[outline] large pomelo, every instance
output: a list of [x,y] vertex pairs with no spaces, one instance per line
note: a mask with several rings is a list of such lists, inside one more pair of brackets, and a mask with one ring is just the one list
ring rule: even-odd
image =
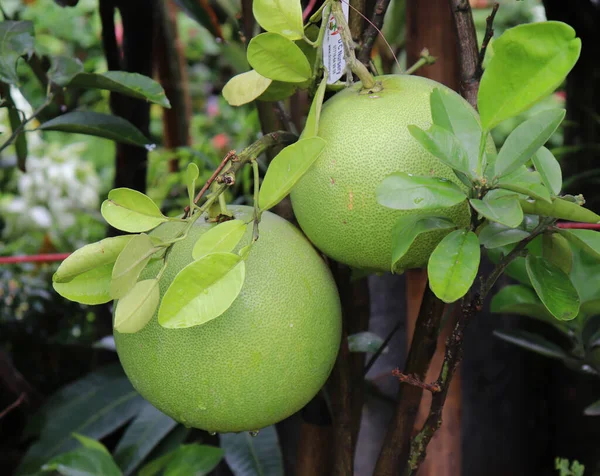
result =
[[[320,389],[330,373],[336,357],[341,337],[341,308],[335,284],[325,263],[305,237],[293,225],[274,214],[265,211],[260,224],[260,237],[251,250],[246,262],[246,278],[240,294],[229,309],[222,315],[204,325],[183,329],[166,329],[159,325],[156,314],[145,328],[135,334],[121,334],[115,330],[115,343],[123,368],[134,386],[149,402],[174,419],[187,425],[215,432],[231,432],[257,430],[282,420],[302,408]],[[192,248],[198,237],[213,226],[200,217],[186,239],[175,244],[160,284],[161,297],[179,271],[192,261]],[[236,218],[247,221],[252,218],[253,208],[231,206]],[[162,225],[150,234],[164,238],[174,235],[174,223]],[[141,279],[156,276],[161,262],[156,262],[143,272]],[[239,246],[246,244],[250,236],[248,231]]]
[[[320,119],[318,135],[327,141],[324,152],[292,190],[291,197],[294,212],[301,227],[309,239],[323,252],[334,259],[353,267],[382,271],[390,271],[392,250],[392,229],[397,218],[404,215],[423,215],[433,213],[451,218],[460,226],[466,226],[470,220],[469,208],[466,202],[450,208],[422,211],[399,211],[380,206],[376,200],[376,189],[383,179],[392,172],[401,171],[413,174],[446,178],[465,188],[450,168],[426,151],[410,134],[407,126],[413,124],[425,129],[431,126],[430,95],[435,87],[458,96],[454,91],[432,80],[408,75],[392,75],[376,78],[382,83],[383,91],[370,94],[360,94],[361,84],[356,84],[338,93],[324,104]],[[400,262],[397,270],[423,267],[437,244],[448,231],[421,234]]]

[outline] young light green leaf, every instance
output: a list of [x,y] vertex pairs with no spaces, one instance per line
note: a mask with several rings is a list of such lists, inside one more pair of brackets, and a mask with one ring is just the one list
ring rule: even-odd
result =
[[519,226],[523,220],[523,212],[520,206],[519,201],[516,195],[510,195],[488,200],[470,199],[469,201],[472,207],[481,215],[490,220],[507,226],[511,228],[515,228]]
[[410,133],[421,145],[426,150],[446,165],[471,177],[477,177],[477,168],[473,169],[470,168],[470,160],[466,152],[463,148],[459,140],[455,135],[444,128],[433,124],[428,130],[424,130],[417,126],[409,124],[408,129]]
[[203,324],[223,314],[233,303],[241,291],[245,276],[245,262],[236,254],[219,252],[207,255],[189,264],[178,273],[164,295],[159,309],[158,318],[159,324],[167,328],[186,328]]
[[312,138],[301,139],[297,142],[283,149],[271,162],[260,188],[259,199],[259,207],[263,210],[268,210],[280,202],[320,156],[326,145],[326,141],[319,137],[310,137]]
[[429,286],[438,298],[447,303],[455,302],[466,294],[473,283],[478,271],[480,260],[480,249],[478,237],[472,232],[464,229],[454,231],[449,234],[440,242],[431,255],[428,265]]
[[194,201],[195,189],[195,183],[199,175],[199,171],[198,166],[194,163],[189,163],[186,172],[186,182],[188,193],[189,200],[190,204],[190,210],[192,209]]
[[209,254],[219,252],[230,252],[235,248],[244,234],[247,228],[246,224],[243,220],[234,219],[218,224],[200,236],[194,245],[192,252],[193,259],[197,260]]
[[575,31],[568,24],[552,21],[519,25],[504,32],[494,43],[494,56],[485,70],[479,87],[478,104],[482,125],[485,130],[490,130],[504,120],[514,116],[529,108],[539,100],[547,96],[558,87],[575,64],[580,54],[581,42],[575,35]]
[[243,247],[239,250],[238,255],[244,260],[246,260],[253,246],[254,242],[251,242],[251,243]]
[[528,170],[524,165],[512,173],[503,177],[501,177],[496,186],[501,189],[512,191],[528,196],[532,198],[545,201],[551,204],[551,198],[550,191],[542,183],[541,175],[537,172]]
[[230,105],[234,106],[238,106],[249,103],[258,98],[268,89],[272,82],[272,80],[261,75],[254,70],[236,75],[227,82],[224,87],[222,92],[223,96]]
[[430,102],[432,118],[434,124],[445,129],[453,134],[457,137],[468,157],[468,166],[467,170],[475,171],[482,170],[479,160],[479,153],[480,143],[482,139],[482,130],[475,111],[463,98],[451,91],[445,89],[435,88],[430,95]]
[[421,234],[437,230],[442,230],[456,228],[456,225],[450,220],[446,218],[432,216],[428,217],[403,216],[398,219],[395,224],[392,233],[392,261],[391,272],[397,271],[395,266],[405,255],[417,237]]
[[0,81],[10,84],[17,84],[19,79],[16,71],[18,59],[23,56],[33,54],[34,50],[34,29],[32,21],[5,21],[0,22]]
[[65,453],[59,454],[42,466],[42,471],[47,472],[51,472],[67,476],[90,476],[94,475],[113,476],[122,476],[121,472],[110,454],[93,448],[84,447]]
[[166,108],[170,108],[171,106],[163,88],[158,82],[149,77],[140,74],[121,71],[109,71],[101,74],[89,73],[81,73],[74,77],[68,86],[75,87],[79,87],[85,89],[102,89],[154,103]]
[[251,40],[248,46],[247,52],[248,62],[258,73],[267,78],[280,81],[294,83],[299,83],[310,79],[312,73],[310,65],[306,57],[298,46],[292,41],[276,33],[262,33]]
[[537,215],[551,217],[573,221],[589,223],[600,223],[600,216],[592,211],[581,206],[576,203],[560,198],[553,198],[551,203],[537,200],[530,201],[528,200],[519,200],[524,213],[533,215]]
[[101,213],[105,220],[112,226],[117,229],[132,233],[136,233],[148,231],[169,220],[163,215],[158,207],[151,198],[138,191],[127,188],[118,188],[110,191],[108,195],[108,199],[104,201],[101,207]]
[[160,299],[159,281],[156,279],[138,281],[131,290],[122,298],[118,301],[115,312],[114,323],[114,329],[121,333],[135,333],[142,329],[153,317],[158,307]]
[[552,153],[545,147],[541,147],[534,155],[532,158],[532,162],[547,188],[551,191],[553,195],[558,195],[562,187],[562,173],[560,165]]
[[121,252],[131,239],[132,235],[123,235],[104,239],[98,242],[87,245],[75,251],[62,262],[53,276],[53,282],[60,283],[65,283],[71,281],[77,276],[87,272],[95,268],[114,263]]
[[118,116],[90,111],[76,111],[66,113],[41,124],[37,129],[49,131],[57,131],[73,133],[77,133],[109,139],[118,142],[144,147],[151,147],[150,141],[134,126],[126,120]]
[[505,341],[509,342],[527,350],[531,351],[546,357],[561,360],[568,360],[569,356],[561,347],[538,334],[524,331],[522,330],[495,330],[493,334]]
[[529,254],[526,259],[526,265],[527,273],[538,296],[544,305],[553,316],[558,319],[564,321],[574,319],[579,312],[580,301],[579,296],[568,275],[544,258]]
[[110,453],[106,447],[102,443],[97,440],[85,436],[77,433],[73,433],[73,437],[79,441],[83,447],[97,450],[102,452],[110,456]]
[[52,57],[52,65],[47,74],[48,79],[53,83],[59,86],[63,87],[68,85],[74,77],[83,71],[83,65],[79,59],[63,56]]
[[114,263],[112,262],[93,268],[76,276],[67,282],[53,282],[53,287],[58,294],[65,298],[78,303],[90,305],[94,305],[106,303],[112,300],[110,293],[110,285]]
[[301,1],[297,0],[255,0],[252,5],[254,18],[265,31],[277,33],[291,40],[297,40],[302,38],[304,33]]
[[491,300],[490,309],[492,313],[507,314],[513,314],[531,317],[549,322],[556,321],[541,302],[535,293],[529,286],[521,285],[510,285],[502,288]]
[[587,254],[597,260],[600,260],[600,232],[592,230],[578,229],[573,229],[569,230],[560,228],[559,233],[568,240],[583,250]]
[[454,206],[463,201],[467,198],[463,191],[453,183],[444,179],[433,177],[414,176],[403,172],[396,172],[387,176],[377,188],[376,195],[378,203],[388,208],[404,210],[423,209],[428,209]]
[[493,175],[498,177],[510,174],[526,163],[538,150],[542,146],[547,142],[564,118],[565,114],[565,109],[548,109],[540,112],[534,115],[515,128],[507,138],[496,159]]
[[314,96],[302,135],[303,138],[310,138],[318,135],[320,116],[327,84],[327,72],[325,72],[324,76]]
[[573,253],[566,238],[556,233],[544,233],[542,236],[542,256],[551,263],[560,269],[568,276],[571,272],[573,264]]
[[528,232],[519,228],[511,228],[496,222],[492,221],[486,223],[479,234],[480,243],[487,249],[491,249],[511,244],[516,243],[529,236]]
[[377,352],[383,344],[385,340],[372,332],[360,332],[348,336],[348,348],[350,352],[373,353]]
[[116,299],[124,297],[134,286],[140,274],[148,263],[152,255],[158,250],[148,235],[143,233],[136,236],[135,234],[120,254],[115,263],[112,273],[112,279],[110,287],[111,296]]

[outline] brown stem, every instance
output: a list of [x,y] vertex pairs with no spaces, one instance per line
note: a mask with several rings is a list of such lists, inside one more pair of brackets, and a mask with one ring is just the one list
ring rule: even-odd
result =
[[436,382],[428,384],[418,379],[416,376],[408,374],[409,375],[403,374],[399,369],[395,369],[392,371],[392,375],[398,378],[400,382],[407,383],[414,386],[419,387],[432,393],[437,393],[441,391],[440,385]]
[[6,415],[12,411],[12,410],[21,405],[24,401],[26,397],[26,393],[21,393],[15,402],[14,402],[7,407],[1,412],[0,413],[0,419],[1,419]]
[[371,21],[363,33],[361,50],[359,55],[359,59],[363,64],[368,64],[370,60],[372,50],[378,35],[383,25],[385,14],[390,4],[390,0],[377,0]]
[[[401,382],[399,394],[399,402],[396,409],[393,421],[388,431],[374,472],[375,476],[396,476],[399,468],[408,457],[410,444],[410,437],[415,421],[422,395],[423,389]],[[436,344],[445,304],[435,296],[427,285],[422,301],[405,367],[404,374],[412,374],[422,381],[425,377],[436,348]]]
[[494,19],[499,8],[499,4],[494,2],[491,14],[487,17],[486,22],[486,29],[484,38],[482,44],[478,59],[477,75],[480,79],[483,73],[483,64],[485,56],[489,43],[493,37],[494,33],[493,25]]
[[349,0],[350,9],[349,14],[349,24],[351,35],[353,40],[357,43],[359,42],[361,34],[363,30],[363,16],[365,11],[366,5],[366,0]]

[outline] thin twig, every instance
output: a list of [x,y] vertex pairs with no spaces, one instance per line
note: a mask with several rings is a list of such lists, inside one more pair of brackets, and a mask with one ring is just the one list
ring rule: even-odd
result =
[[7,407],[1,412],[0,413],[0,420],[14,409],[19,406],[23,403],[26,397],[26,393],[21,393],[17,400]]
[[387,336],[381,345],[373,355],[365,366],[364,371],[364,375],[366,375],[375,363],[376,361],[385,349],[395,334],[400,328],[402,323],[399,320],[394,327]]
[[420,54],[420,59],[413,65],[406,70],[405,74],[409,75],[415,72],[423,66],[427,65],[431,65],[435,63],[436,57],[430,55],[428,49],[424,48]]
[[285,129],[286,130],[297,135],[298,132],[296,127],[292,120],[290,115],[282,101],[278,101],[275,103],[275,107],[278,113],[280,119]]
[[377,36],[381,34],[393,55],[393,51],[387,41],[381,33],[381,30],[386,12],[390,4],[390,0],[378,0],[375,6],[372,19],[363,34],[361,49],[359,56],[359,60],[364,63],[368,64],[371,56],[371,52],[374,46]]
[[487,17],[486,22],[486,29],[485,34],[479,54],[478,61],[477,76],[481,78],[483,71],[483,64],[485,56],[489,43],[493,37],[494,33],[493,25],[494,19],[499,8],[499,4],[494,2],[491,14]]
[[23,121],[13,132],[9,138],[0,146],[0,152],[7,148],[16,138],[20,134],[24,132],[25,127],[29,122],[38,117],[39,114],[51,104],[53,97],[53,93],[48,93],[47,97],[43,104],[28,118]]
[[409,374],[408,375],[403,373],[397,368],[392,371],[392,375],[398,378],[400,382],[408,383],[408,384],[427,390],[432,393],[440,393],[441,389],[440,385],[436,382],[429,384],[426,383],[417,378],[416,376]]

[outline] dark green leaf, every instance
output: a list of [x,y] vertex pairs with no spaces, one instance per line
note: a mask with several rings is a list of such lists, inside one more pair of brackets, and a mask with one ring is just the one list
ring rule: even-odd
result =
[[39,126],[39,130],[68,132],[100,137],[128,144],[140,146],[148,148],[152,148],[153,144],[134,126],[126,120],[117,116],[89,111],[74,111],[62,115],[43,123]]
[[34,51],[34,29],[32,21],[2,21],[0,24],[0,81],[10,84],[17,84],[18,78],[16,69],[18,59],[23,56],[28,55],[32,55]]
[[528,232],[519,228],[510,228],[495,222],[487,222],[479,234],[480,243],[487,249],[491,249],[510,244],[516,243],[529,236]]
[[454,134],[462,145],[468,157],[468,170],[477,171],[477,175],[481,174],[483,164],[479,164],[479,151],[482,138],[482,131],[475,111],[463,98],[453,92],[446,89],[435,88],[430,96],[431,112],[434,124],[441,127]]
[[527,350],[531,351],[546,357],[561,360],[566,360],[570,358],[561,347],[554,343],[537,334],[532,333],[520,330],[495,330],[494,334],[503,340],[509,342]]
[[519,226],[523,220],[523,212],[520,206],[519,201],[516,195],[508,195],[493,199],[486,199],[482,200],[476,199],[470,199],[469,201],[472,207],[481,215],[489,220],[502,224],[511,228],[515,228]]
[[480,250],[478,237],[473,232],[466,230],[456,230],[447,235],[438,245],[431,255],[428,264],[429,285],[438,298],[447,303],[453,302],[464,296],[470,288],[477,274],[480,260]]
[[148,455],[155,446],[176,426],[176,422],[158,410],[153,406],[146,402],[142,409],[126,430],[115,449],[115,459],[125,475],[131,474]]
[[588,416],[600,416],[600,400],[598,400],[584,409],[584,414]]
[[152,476],[162,470],[166,464],[167,456],[170,456],[171,453],[182,445],[189,435],[191,430],[182,425],[177,425],[169,434],[165,436],[163,440],[154,448],[146,459],[149,463],[144,465],[137,473],[138,476]]
[[378,187],[376,193],[378,203],[389,208],[404,210],[441,208],[454,206],[463,201],[467,198],[463,191],[455,184],[445,179],[430,177],[415,176],[402,172],[396,172],[387,176]]
[[529,170],[523,166],[512,173],[501,178],[497,183],[497,187],[501,189],[513,191],[530,197],[536,199],[542,200],[551,203],[551,197],[550,192],[542,182],[542,178],[538,172]]
[[530,287],[522,285],[510,285],[502,288],[491,300],[490,309],[492,313],[507,314],[513,314],[530,317],[551,322],[555,320],[541,302],[535,293]]
[[164,470],[164,476],[183,476],[188,475],[203,476],[209,474],[219,463],[223,457],[223,450],[217,447],[195,444],[183,445],[175,451],[172,457],[168,461]]
[[34,473],[52,457],[77,447],[77,442],[71,437],[74,431],[92,438],[100,439],[122,426],[140,411],[144,401],[133,388],[119,365],[111,365],[88,375],[61,389],[50,397],[45,404],[29,421],[24,437],[39,436],[39,441],[30,446],[15,475],[22,475]]
[[221,435],[221,447],[225,453],[225,460],[235,475],[244,476],[283,476],[284,472],[283,467],[283,462],[277,434],[274,425],[261,430],[254,438],[247,433],[238,433],[240,434],[229,433]]
[[553,198],[551,203],[535,200],[531,201],[525,200],[519,200],[524,213],[533,215],[537,215],[551,217],[573,221],[591,223],[600,223],[600,216],[590,210],[583,207],[573,202],[560,198]]
[[310,79],[312,73],[310,65],[306,57],[298,46],[292,41],[276,33],[262,33],[251,40],[248,46],[247,54],[249,63],[258,73],[267,78],[280,81],[294,83],[299,83]]
[[89,73],[82,73],[77,75],[71,82],[69,86],[87,89],[103,89],[157,104],[166,108],[171,108],[170,103],[162,87],[159,83],[148,77],[140,74],[120,71],[109,71],[101,74]]
[[433,124],[427,131],[413,125],[409,125],[408,129],[410,133],[421,145],[426,150],[446,165],[471,177],[477,177],[477,168],[471,169],[470,160],[458,139],[454,134],[439,126]]
[[573,264],[573,253],[566,238],[556,233],[544,233],[542,237],[542,256],[551,263],[563,271],[567,276],[571,272]]
[[293,83],[288,83],[280,81],[272,81],[266,91],[257,98],[257,100],[270,102],[279,101],[287,98],[294,94],[298,87],[298,85]]
[[191,0],[175,0],[182,10],[198,23],[208,30],[212,35],[218,38],[223,38],[221,27],[216,14],[209,2],[205,1]]
[[79,59],[63,56],[52,57],[52,65],[47,74],[48,76],[48,80],[62,87],[67,86],[72,80],[76,76],[83,71],[83,65]]
[[374,353],[377,352],[384,342],[382,338],[371,332],[360,332],[348,336],[348,347],[350,352]]
[[403,216],[398,219],[395,224],[392,233],[392,271],[400,271],[395,269],[397,264],[408,251],[410,247],[418,236],[424,233],[439,230],[443,230],[457,227],[450,219],[439,217],[425,217]]
[[562,121],[565,115],[565,109],[548,109],[540,112],[534,115],[522,123],[513,130],[504,143],[496,159],[493,176],[498,177],[510,174],[526,163],[548,140]]
[[574,287],[568,275],[551,263],[542,257],[538,257],[528,254],[526,261],[526,268],[533,287],[543,303],[553,316],[560,320],[570,320],[575,318],[579,311],[580,300],[577,291]]
[[[26,172],[26,163],[28,152],[28,148],[26,134],[21,133],[15,137],[14,143],[15,151],[17,157],[17,166],[22,172]],[[11,98],[7,100],[9,105],[8,112],[8,116],[11,128],[13,133],[20,127],[22,123],[20,115]],[[9,87],[6,85],[6,91],[10,91]]]
[[41,468],[45,472],[55,471],[59,474],[65,476],[121,476],[121,472],[111,456],[108,452],[104,452],[97,449],[82,447],[70,452],[59,455],[53,458]]
[[551,191],[553,195],[558,195],[562,187],[562,173],[560,165],[552,153],[545,147],[541,147],[532,158],[532,161],[547,188]]
[[486,68],[481,81],[478,96],[478,104],[483,129],[490,130],[504,120],[523,112],[541,99],[547,96],[559,86],[578,59],[581,47],[581,41],[575,37],[575,30],[564,23],[551,21],[519,25],[504,32],[493,44],[494,55]]
[[265,93],[271,84],[272,80],[261,75],[254,70],[236,75],[227,82],[222,91],[223,96],[230,105],[234,106],[238,106],[249,103],[260,97]]
[[600,232],[592,230],[576,229],[569,230],[565,229],[562,229],[558,232],[567,239],[583,250],[583,251],[597,260],[600,260]]

